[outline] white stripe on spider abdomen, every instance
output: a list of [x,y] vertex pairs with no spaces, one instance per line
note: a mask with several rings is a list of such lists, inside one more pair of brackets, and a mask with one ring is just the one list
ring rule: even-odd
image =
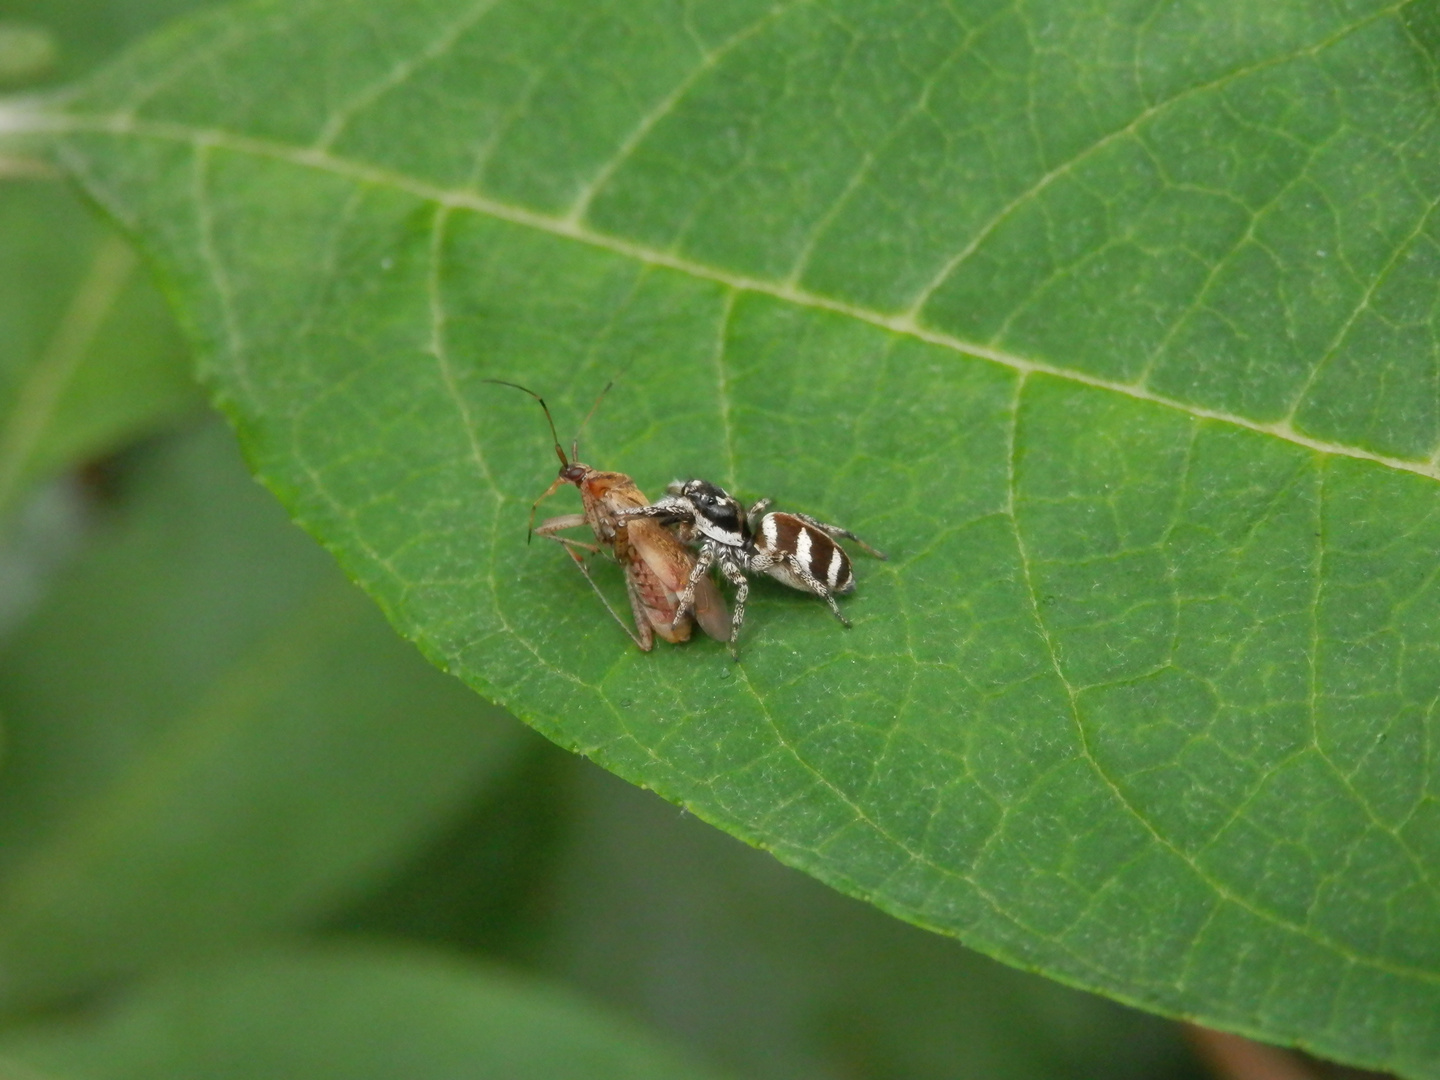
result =
[[802,591],[811,591],[810,587],[784,560],[790,554],[834,594],[846,594],[853,591],[854,583],[849,557],[837,543],[824,533],[789,514],[779,512],[766,515],[762,520],[754,544],[755,551],[773,561],[773,565],[764,568],[764,572],[787,585]]

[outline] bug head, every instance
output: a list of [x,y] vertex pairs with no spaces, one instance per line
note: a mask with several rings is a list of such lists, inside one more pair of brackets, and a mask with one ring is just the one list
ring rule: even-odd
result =
[[597,398],[584,419],[572,442],[570,454],[568,458],[558,436],[553,418],[543,397],[531,390],[518,384],[498,379],[486,379],[482,381],[511,387],[529,395],[540,404],[552,436],[553,447],[561,465],[556,481],[532,504],[530,516],[530,527],[527,533],[527,541],[533,533],[534,520],[538,505],[555,492],[561,483],[569,483],[578,486],[590,471],[588,466],[578,461],[578,443],[580,434],[613,384],[608,383]]
[[743,510],[739,502],[725,490],[707,480],[695,479],[679,483],[672,483],[667,491],[684,499],[693,507],[696,527],[704,536],[730,546],[739,546],[744,542],[747,532]]

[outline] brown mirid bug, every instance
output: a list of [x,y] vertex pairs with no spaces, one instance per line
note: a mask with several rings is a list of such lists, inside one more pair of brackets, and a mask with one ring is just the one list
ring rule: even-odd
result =
[[[650,501],[627,474],[597,470],[578,461],[578,430],[568,458],[560,443],[551,414],[543,398],[527,388],[504,380],[484,380],[520,390],[539,401],[548,423],[561,468],[556,479],[531,507],[529,535],[538,534],[562,544],[604,605],[642,651],[652,650],[655,634],[674,644],[690,639],[693,618],[712,639],[729,641],[730,623],[725,601],[708,576],[695,583],[696,555],[667,524],[650,518],[626,519],[621,512],[646,507]],[[608,550],[622,567],[635,625],[634,633],[610,603],[589,572],[584,555]],[[552,517],[535,526],[536,509],[564,484],[573,484],[580,492],[583,512]],[[564,530],[589,525],[597,544],[559,535]],[[610,388],[608,384],[582,423],[581,432]],[[682,592],[688,595],[684,611],[677,605]]]
[[678,612],[688,612],[692,589],[711,584],[706,572],[714,564],[736,588],[735,608],[730,639],[734,655],[750,589],[746,573],[765,573],[793,588],[813,593],[825,600],[835,617],[847,628],[851,625],[834,598],[855,590],[850,558],[838,541],[843,538],[852,541],[873,557],[883,560],[888,557],[859,539],[853,532],[800,513],[766,512],[774,500],[762,499],[745,511],[735,497],[711,482],[697,479],[670,484],[665,497],[649,507],[622,512],[632,528],[642,518],[679,525],[700,547],[689,585],[680,593]]

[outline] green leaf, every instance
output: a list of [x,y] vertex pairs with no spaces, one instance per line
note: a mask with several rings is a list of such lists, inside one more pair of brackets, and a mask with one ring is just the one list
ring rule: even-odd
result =
[[141,989],[91,1020],[12,1032],[0,1037],[0,1051],[63,1080],[243,1080],[325,1080],[486,1078],[562,1080],[675,1080],[713,1075],[690,1066],[640,1032],[565,993],[501,972],[462,965],[410,950],[349,948],[265,956],[217,969],[197,970]]
[[[56,156],[144,245],[173,289],[214,386],[263,478],[428,654],[553,737],[847,892],[1020,965],[1148,1007],[1414,1075],[1440,1076],[1440,820],[1434,703],[1440,696],[1436,365],[1436,14],[1430,3],[1270,4],[874,3],[367,3],[331,1],[234,8],[163,33],[65,100],[6,111],[4,127],[53,134]],[[549,395],[568,431],[605,380],[621,378],[587,436],[586,460],[629,472],[651,493],[674,475],[699,475],[854,528],[894,557],[860,564],[849,634],[812,598],[760,583],[736,668],[713,643],[636,653],[557,549],[522,541],[528,507],[554,468],[535,404],[484,377],[515,378]]]
[[130,492],[85,555],[57,579],[47,603],[0,654],[0,711],[8,723],[0,776],[0,955],[6,1006],[86,989],[105,979],[248,941],[260,933],[307,923],[366,885],[512,758],[513,728],[454,681],[436,672],[390,631],[371,605],[245,476],[227,432],[213,426],[154,453],[125,481]]

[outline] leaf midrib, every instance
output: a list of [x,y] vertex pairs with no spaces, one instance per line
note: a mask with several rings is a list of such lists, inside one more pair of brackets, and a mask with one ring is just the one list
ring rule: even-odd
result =
[[733,289],[770,297],[801,308],[837,314],[871,326],[993,363],[1024,375],[1044,375],[1175,411],[1193,419],[1213,421],[1261,434],[1323,454],[1366,461],[1397,471],[1440,480],[1440,460],[1406,459],[1309,436],[1285,421],[1267,423],[1158,394],[1141,386],[1119,382],[966,340],[925,326],[911,313],[888,314],[840,301],[791,284],[737,274],[595,230],[569,218],[548,215],[471,192],[447,189],[395,171],[318,150],[226,131],[160,121],[141,120],[127,114],[95,115],[34,112],[7,119],[12,130],[46,134],[103,134],[155,139],[188,144],[198,153],[219,149],[319,171],[361,183],[403,192],[450,210],[467,210],[625,257],[653,268],[667,269]]

